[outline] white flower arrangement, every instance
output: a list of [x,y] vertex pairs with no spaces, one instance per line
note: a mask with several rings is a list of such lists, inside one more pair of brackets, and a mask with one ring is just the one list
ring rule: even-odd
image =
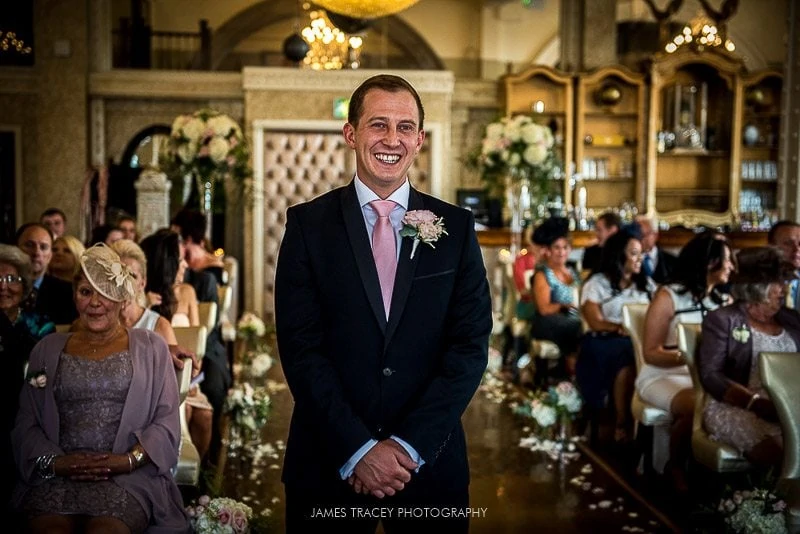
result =
[[733,328],[732,335],[733,339],[741,343],[747,343],[750,337],[750,333],[749,329],[744,325]]
[[268,419],[271,399],[265,387],[253,388],[249,382],[243,382],[230,389],[224,403],[224,410],[230,417],[231,423],[251,432],[255,432],[262,428]]
[[237,123],[228,116],[213,110],[203,109],[189,115],[180,115],[173,122],[167,151],[169,158],[165,165],[174,169],[182,176],[191,174],[203,181],[219,181],[231,177],[241,182],[250,175],[249,164],[249,153],[242,130]]
[[576,387],[570,381],[563,381],[553,387],[535,392],[532,399],[528,402],[520,405],[517,411],[534,419],[541,428],[547,428],[564,419],[573,419],[580,411],[582,407],[582,400]]
[[264,322],[258,316],[251,312],[245,312],[237,323],[237,333],[240,338],[247,340],[263,337],[266,333],[266,327]]
[[250,522],[253,516],[252,509],[245,504],[230,498],[220,497],[212,499],[207,495],[203,495],[195,502],[186,507],[186,511],[190,519],[190,524],[193,532],[199,534],[244,534],[250,531]]
[[480,147],[469,155],[468,163],[479,171],[482,178],[492,190],[504,185],[499,181],[506,176],[516,177],[527,176],[542,193],[547,193],[552,185],[549,181],[558,163],[554,150],[555,143],[553,133],[549,127],[537,123],[529,115],[518,115],[511,117],[505,117],[487,126]]
[[272,357],[268,353],[264,352],[258,354],[252,358],[249,371],[250,375],[255,378],[261,377],[272,367],[273,361]]
[[787,532],[786,521],[784,514],[786,507],[786,502],[780,499],[774,494],[764,489],[757,488],[751,491],[736,491],[730,498],[721,500],[716,510],[725,515],[725,521],[733,531],[743,534],[779,534]]

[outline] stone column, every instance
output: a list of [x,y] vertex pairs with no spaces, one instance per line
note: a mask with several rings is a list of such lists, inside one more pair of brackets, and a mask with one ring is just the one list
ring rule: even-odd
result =
[[167,178],[166,174],[157,170],[147,168],[142,173],[134,185],[137,192],[137,229],[140,235],[149,235],[161,228],[168,227],[170,220],[169,208],[171,183]]
[[584,0],[561,0],[559,17],[560,25],[561,58],[558,67],[567,72],[576,72],[583,69],[583,58],[584,20]]
[[585,3],[583,14],[582,65],[584,70],[591,70],[599,67],[618,63],[617,55],[616,0],[592,0]]
[[800,118],[800,5],[796,2],[789,2],[788,12],[786,49],[787,53],[785,62],[783,88],[782,117],[780,139],[778,191],[777,207],[780,219],[800,220],[800,188],[798,188],[798,175],[800,175]]

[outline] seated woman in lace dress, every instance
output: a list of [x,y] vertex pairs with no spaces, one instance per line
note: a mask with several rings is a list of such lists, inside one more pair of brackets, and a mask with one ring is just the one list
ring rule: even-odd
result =
[[188,525],[180,493],[170,471],[177,464],[180,435],[178,385],[167,343],[159,336],[147,330],[125,328],[120,321],[120,310],[133,298],[134,286],[130,272],[111,249],[102,245],[89,248],[80,259],[81,271],[74,281],[74,298],[79,314],[80,328],[75,333],[50,335],[33,349],[28,374],[37,379],[23,386],[16,425],[12,433],[12,444],[20,480],[14,493],[14,505],[26,516],[30,532],[73,532],[136,533],[148,531],[187,533]]
[[[568,220],[560,217],[553,217],[541,223],[534,232],[533,241],[540,246],[543,260],[537,267],[533,279],[533,294],[535,306],[535,313],[532,319],[532,338],[553,341],[558,347],[561,355],[558,366],[558,378],[566,378],[566,370],[574,367],[574,361],[581,332],[581,321],[578,313],[576,296],[580,278],[567,264],[571,247],[568,237]],[[537,357],[536,362],[536,379],[539,384],[547,374],[547,361]]]
[[632,344],[622,324],[622,307],[628,303],[647,303],[655,289],[655,283],[642,272],[642,245],[631,229],[624,229],[619,231],[607,240],[603,248],[600,270],[591,276],[584,285],[581,296],[581,311],[590,329],[581,340],[576,370],[576,379],[589,409],[597,410],[603,407],[608,399],[613,402],[615,417],[614,440],[627,441],[629,434],[630,410],[635,374],[635,364]]
[[800,350],[800,315],[796,310],[785,308],[786,281],[795,278],[794,266],[782,260],[779,250],[769,247],[758,247],[743,250],[737,255],[738,271],[731,276],[732,292],[735,303],[709,313],[703,322],[701,344],[696,358],[701,383],[712,397],[706,405],[703,418],[705,427],[712,439],[731,445],[757,465],[776,465],[782,458],[782,438],[775,407],[761,383],[758,361],[760,352],[794,352]]
[[647,403],[672,413],[672,426],[670,430],[670,473],[676,486],[682,490],[687,488],[683,472],[691,452],[690,440],[694,408],[694,392],[690,374],[682,355],[677,349],[677,327],[678,323],[701,324],[706,313],[730,302],[729,295],[721,293],[715,288],[726,283],[733,269],[731,246],[723,236],[709,231],[690,240],[682,249],[670,283],[660,287],[647,310],[643,340],[644,363],[637,376],[636,387],[641,398]]

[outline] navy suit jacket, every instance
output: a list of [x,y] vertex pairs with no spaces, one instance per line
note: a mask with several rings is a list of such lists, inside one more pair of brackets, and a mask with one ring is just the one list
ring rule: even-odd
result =
[[402,238],[390,314],[387,322],[365,222],[353,182],[287,211],[286,231],[278,258],[275,287],[275,309],[279,357],[295,402],[285,456],[283,482],[301,487],[321,487],[340,482],[339,470],[370,437],[379,440],[395,435],[412,445],[425,461],[418,475],[419,479],[446,480],[455,486],[469,483],[465,438],[459,420],[479,384],[487,363],[488,338],[491,330],[491,309],[488,284],[471,212],[410,189],[409,210],[425,209],[443,217],[448,235],[442,235],[433,248],[420,242],[412,260],[412,238]]
[[[697,358],[698,373],[703,387],[716,399],[722,401],[726,392],[733,382],[747,387],[752,364],[753,346],[752,334],[745,343],[733,338],[733,329],[744,326],[750,329],[742,303],[736,303],[709,312],[702,323],[702,337]],[[776,316],[776,320],[791,335],[800,351],[800,313],[783,307]]]

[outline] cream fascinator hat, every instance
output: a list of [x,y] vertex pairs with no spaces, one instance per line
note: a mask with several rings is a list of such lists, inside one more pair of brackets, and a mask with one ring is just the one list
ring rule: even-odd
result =
[[83,273],[92,287],[107,299],[117,302],[131,300],[135,293],[133,277],[129,269],[120,259],[117,253],[101,242],[87,249],[81,256],[80,263]]

